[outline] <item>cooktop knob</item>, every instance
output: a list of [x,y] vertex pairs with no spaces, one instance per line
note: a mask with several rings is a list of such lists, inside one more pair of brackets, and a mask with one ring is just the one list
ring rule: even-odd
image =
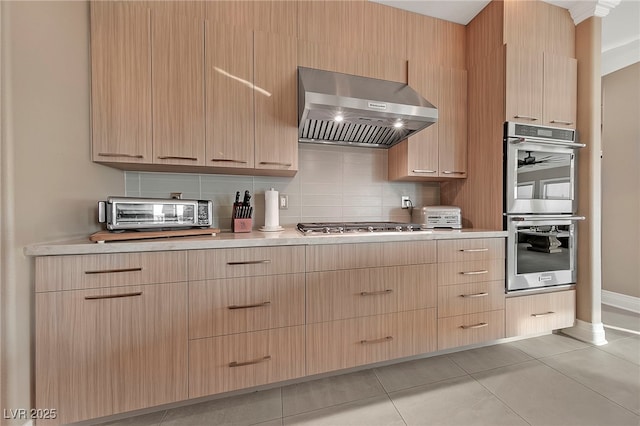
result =
[[401,232],[402,232],[402,226],[396,226],[395,229],[396,231]]
[[373,232],[374,228],[372,226],[368,226],[367,229],[369,232]]
[[330,228],[328,227],[326,227],[323,229],[324,233],[330,233]]

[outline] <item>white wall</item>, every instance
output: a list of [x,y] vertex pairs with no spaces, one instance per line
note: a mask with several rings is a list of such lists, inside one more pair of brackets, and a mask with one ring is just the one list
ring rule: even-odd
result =
[[602,264],[603,275],[602,284],[603,290],[640,298],[640,101],[640,62],[607,75],[602,79],[603,101],[603,122],[602,145],[603,149],[602,172]]
[[[2,83],[3,87],[2,108],[3,117],[2,138],[2,197],[1,201],[2,233],[2,320],[3,332],[2,351],[4,368],[2,409],[30,408],[32,403],[33,358],[33,260],[23,255],[23,248],[30,244],[79,236],[86,236],[97,229],[95,218],[95,202],[107,194],[120,192],[124,186],[123,172],[92,163],[90,159],[90,104],[89,11],[87,2],[4,2],[0,4],[2,8]],[[12,423],[23,425],[24,420]]]

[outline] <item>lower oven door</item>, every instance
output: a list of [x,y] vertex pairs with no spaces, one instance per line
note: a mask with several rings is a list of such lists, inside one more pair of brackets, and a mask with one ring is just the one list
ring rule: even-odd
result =
[[576,221],[585,219],[579,216],[555,215],[521,215],[521,216],[507,216],[507,292],[536,289],[541,288],[576,283],[576,258],[577,236]]

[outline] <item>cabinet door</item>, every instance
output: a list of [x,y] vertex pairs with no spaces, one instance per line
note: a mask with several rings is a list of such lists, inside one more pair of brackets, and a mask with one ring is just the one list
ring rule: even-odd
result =
[[93,161],[111,162],[152,163],[151,89],[150,10],[145,6],[136,2],[91,2],[92,107]]
[[555,127],[564,127],[576,129],[577,107],[577,59],[544,53],[544,106],[543,110],[544,116],[544,124]]
[[154,141],[153,146],[154,164],[205,165],[204,82],[203,66],[204,56],[204,21],[188,13],[170,2],[161,2],[154,10],[152,38],[153,98],[153,127]]
[[268,170],[277,175],[292,176],[297,171],[298,163],[297,102],[297,66],[296,43],[294,39],[279,36],[264,32],[254,32],[255,108],[255,168],[261,170]]
[[[409,176],[424,177],[434,177],[438,175],[438,154],[439,130],[441,126],[440,117],[437,122],[408,139],[407,172]],[[441,92],[440,91],[440,67],[422,63],[418,63],[414,61],[409,63],[408,84],[412,87],[428,101],[437,107],[440,115],[441,110],[440,101]]]
[[506,121],[511,121],[538,124],[542,124],[543,70],[543,52],[535,52],[519,47],[507,46],[506,53],[506,92],[505,101]]
[[58,412],[56,423],[68,423],[187,399],[187,288],[185,283],[168,284],[43,293],[36,294],[36,399],[39,407],[56,407]]
[[206,37],[205,45],[206,71],[206,166],[241,168],[254,168],[254,110],[253,71],[253,32],[246,30],[238,30],[207,20],[205,29]]
[[441,69],[441,85],[438,108],[439,112],[438,159],[439,176],[447,178],[467,178],[467,74],[466,70],[450,69]]

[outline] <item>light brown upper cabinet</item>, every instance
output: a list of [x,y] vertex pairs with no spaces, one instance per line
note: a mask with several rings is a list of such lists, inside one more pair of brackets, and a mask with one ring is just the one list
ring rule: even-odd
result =
[[256,31],[254,35],[254,57],[255,87],[254,91],[255,113],[255,168],[261,170],[263,174],[294,175],[298,167],[297,89],[297,48],[295,39],[264,32]]
[[576,59],[506,45],[506,97],[505,101],[506,121],[511,121],[560,127],[575,128],[576,118],[577,88],[577,61]]
[[150,10],[145,4],[136,2],[91,2],[92,113],[92,136],[93,148],[92,157],[94,161],[109,162],[152,163],[151,70]]
[[426,99],[438,108],[438,122],[389,149],[389,167],[388,174],[390,180],[421,181],[431,181],[446,180],[450,178],[467,178],[467,72],[463,70],[446,68],[409,61],[408,83]]
[[234,168],[254,168],[254,115],[253,64],[253,31],[235,29],[207,20],[205,28],[206,37],[205,42],[207,48],[205,52],[206,100],[206,165]]
[[205,166],[204,75],[204,20],[184,10],[174,11],[169,2],[165,7],[155,7],[152,26],[153,114],[153,147],[154,163],[163,164],[194,165]]

